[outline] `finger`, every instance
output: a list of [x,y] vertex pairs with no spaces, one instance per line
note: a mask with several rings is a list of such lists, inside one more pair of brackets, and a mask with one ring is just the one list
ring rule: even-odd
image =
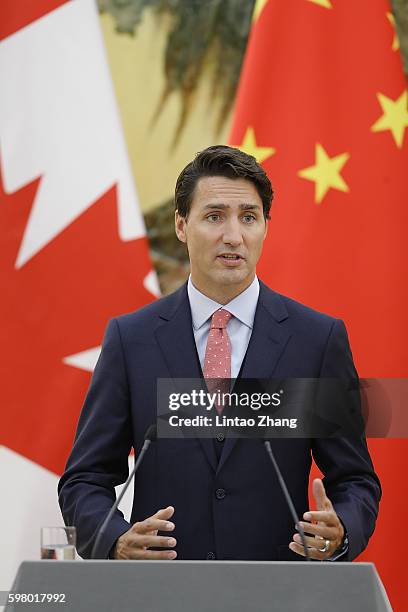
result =
[[164,560],[175,559],[177,556],[177,552],[173,550],[171,551],[154,551],[136,548],[132,548],[127,551],[127,559],[152,560]]
[[148,534],[155,531],[170,531],[174,530],[175,526],[172,522],[151,517],[149,517],[143,521],[135,523],[132,527],[132,531],[136,533],[143,534]]
[[327,496],[321,479],[313,479],[313,495],[315,499],[317,508],[319,510],[331,510],[331,503]]
[[319,524],[306,523],[300,522],[300,525],[303,529],[305,533],[313,536],[317,536],[321,537],[325,539],[334,539],[337,535],[338,530],[336,526],[332,526]]
[[[324,548],[326,539],[330,542],[329,538],[320,539],[318,539],[315,537],[311,537],[305,536],[305,542],[307,547],[309,548],[313,548],[319,550],[320,548]],[[293,541],[301,546],[302,546],[302,540],[300,534],[294,534],[293,539]],[[330,546],[329,551],[332,549],[331,543]]]
[[[160,520],[166,520],[170,519],[173,515],[175,510],[173,506],[168,506],[168,507],[160,509],[151,517],[147,517],[150,518],[156,518]],[[157,529],[150,532],[151,535],[157,535],[158,531],[158,529]],[[174,525],[171,529],[170,525],[173,524],[169,522],[168,530],[174,529]]]
[[[324,560],[330,556],[330,553],[323,553],[313,548],[308,548],[308,553],[310,558],[318,560]],[[289,543],[289,547],[292,551],[301,556],[306,557],[306,555],[303,546],[300,545],[294,542]]]
[[159,551],[144,550],[142,553],[141,559],[152,560],[157,560],[174,559],[177,557],[177,553],[175,550],[169,551]]
[[306,521],[310,521],[323,522],[329,525],[333,525],[334,526],[338,524],[339,520],[335,512],[333,511],[329,511],[323,510],[325,511],[309,511],[304,513],[303,517]]
[[168,506],[168,507],[160,509],[150,518],[155,518],[167,520],[171,518],[173,515],[175,510],[173,506]]
[[129,542],[130,546],[138,547],[140,548],[145,547],[149,548],[150,547],[172,548],[172,547],[176,546],[177,542],[175,538],[169,538],[164,536],[146,535],[135,535]]

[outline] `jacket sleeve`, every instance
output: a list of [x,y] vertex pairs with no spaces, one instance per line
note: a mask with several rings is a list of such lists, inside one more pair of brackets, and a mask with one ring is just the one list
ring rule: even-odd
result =
[[[315,462],[324,475],[323,481],[327,494],[346,529],[349,542],[348,554],[341,559],[350,561],[357,557],[366,547],[369,539],[374,530],[381,496],[381,487],[371,460],[364,435],[347,437],[314,439],[312,449]],[[330,331],[323,357],[320,378],[342,378],[350,380],[359,380],[354,364],[344,323],[339,320],[335,320]]]
[[[131,438],[132,431],[129,402],[129,389],[118,323],[113,319],[107,327],[100,356],[94,371],[91,382],[79,421],[72,451],[68,459],[65,471],[59,482],[58,488],[60,508],[66,525],[74,525],[77,530],[77,548],[80,555],[85,558],[90,557],[97,532],[116,498],[114,487],[124,482],[128,475],[128,458],[132,443]],[[131,527],[120,511],[116,512],[101,541],[97,557],[107,558],[110,550],[118,537]]]

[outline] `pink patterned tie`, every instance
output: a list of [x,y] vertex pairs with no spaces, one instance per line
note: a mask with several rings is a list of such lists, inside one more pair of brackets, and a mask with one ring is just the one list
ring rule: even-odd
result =
[[[230,341],[226,327],[228,322],[233,316],[230,312],[224,309],[220,309],[213,313],[207,344],[204,365],[204,378],[207,379],[207,387],[210,393],[218,392],[225,393],[230,391],[231,365],[231,346]],[[217,402],[216,407],[219,414],[223,411],[223,406]]]

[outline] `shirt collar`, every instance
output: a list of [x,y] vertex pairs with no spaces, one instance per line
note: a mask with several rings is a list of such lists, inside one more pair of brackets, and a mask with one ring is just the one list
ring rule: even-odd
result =
[[191,309],[193,326],[196,331],[211,317],[216,310],[223,308],[227,310],[244,324],[252,329],[259,295],[259,282],[256,276],[248,288],[231,300],[228,304],[222,305],[201,293],[193,284],[190,275],[187,288],[190,305]]

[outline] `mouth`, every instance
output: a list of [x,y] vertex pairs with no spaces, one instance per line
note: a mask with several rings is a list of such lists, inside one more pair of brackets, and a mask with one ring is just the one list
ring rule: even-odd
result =
[[217,259],[223,263],[221,264],[228,266],[228,267],[232,267],[240,265],[242,261],[244,261],[243,257],[241,255],[233,253],[225,253],[217,256]]

